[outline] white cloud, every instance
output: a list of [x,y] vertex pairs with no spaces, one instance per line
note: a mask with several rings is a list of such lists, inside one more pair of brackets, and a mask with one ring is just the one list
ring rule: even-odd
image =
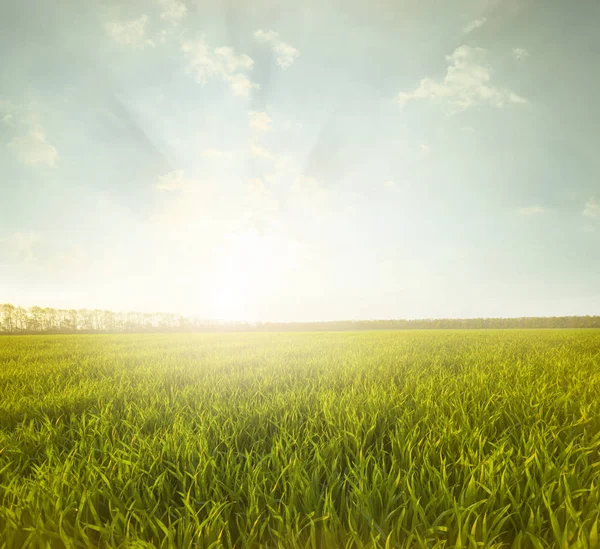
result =
[[276,156],[264,147],[259,141],[257,136],[259,134],[268,132],[272,130],[272,119],[266,112],[250,111],[248,114],[248,119],[249,127],[253,133],[249,140],[249,155],[253,158],[275,163],[278,163]]
[[176,23],[186,15],[188,11],[186,5],[178,0],[160,0],[160,4],[162,8],[161,18],[169,21],[173,23]]
[[29,165],[36,165],[41,164],[49,166],[55,166],[58,155],[56,148],[47,141],[44,133],[38,129],[34,129],[28,135],[20,137],[15,137],[9,144],[16,152],[21,161]]
[[513,56],[519,61],[521,61],[525,59],[525,58],[529,56],[529,52],[526,49],[522,48],[513,48],[512,51]]
[[251,89],[254,88],[258,88],[258,85],[251,82],[245,75],[241,74],[235,74],[229,78],[230,85],[234,96],[241,97],[248,97]]
[[180,169],[166,174],[162,176],[159,176],[156,184],[154,188],[158,191],[165,192],[163,191],[169,192],[183,189],[187,186],[188,182],[184,176],[184,170]]
[[388,180],[383,183],[383,185],[386,187],[391,188],[395,186],[395,182],[392,180]]
[[0,99],[0,128],[3,127],[12,138],[7,144],[23,163],[31,165],[41,165],[54,166],[58,157],[58,153],[56,149],[47,139],[42,127],[39,114],[36,110],[29,106],[17,104],[4,99]]
[[161,8],[160,17],[163,21],[167,23],[167,26],[159,30],[155,40],[156,44],[164,44],[179,26],[184,19],[188,12],[186,4],[180,0],[158,0]]
[[583,215],[587,217],[600,217],[600,204],[595,199],[591,198],[584,205]]
[[274,155],[254,140],[252,138],[249,143],[249,152],[252,157],[270,161],[275,159]]
[[532,206],[524,207],[517,209],[517,213],[521,215],[527,216],[528,215],[535,215],[545,213],[546,211],[544,207],[538,205],[534,205]]
[[272,121],[271,117],[265,112],[250,111],[248,114],[249,126],[251,129],[257,132],[267,132],[272,129],[271,125]]
[[289,44],[281,40],[278,33],[274,31],[264,31],[261,28],[254,33],[255,39],[260,43],[266,44],[270,45],[277,58],[277,64],[284,69],[289,68],[299,56],[299,51]]
[[210,49],[206,41],[202,39],[194,42],[186,42],[182,44],[182,50],[188,61],[187,72],[193,74],[197,81],[203,85],[211,79],[216,78],[228,83],[231,87],[233,94],[240,97],[247,97],[252,88],[258,88],[257,84],[252,83],[244,73],[252,69],[254,62],[250,57],[244,54],[236,54],[232,47],[223,47]]
[[446,57],[450,64],[442,82],[437,82],[430,78],[423,79],[415,90],[409,93],[400,92],[397,97],[398,102],[402,105],[411,100],[429,99],[437,101],[448,106],[451,113],[463,111],[479,103],[487,103],[495,107],[500,108],[510,103],[527,103],[526,99],[509,90],[495,87],[490,84],[491,76],[491,70],[486,64],[486,50],[464,45],[455,50],[453,54]]
[[214,49],[214,54],[219,63],[228,74],[234,73],[239,70],[247,70],[252,68],[254,63],[250,57],[244,54],[237,55],[232,47],[220,47]]
[[105,26],[106,31],[116,43],[125,46],[131,46],[135,48],[143,48],[147,46],[154,47],[154,42],[146,38],[146,25],[148,21],[147,15],[143,14],[139,18],[124,22],[116,21],[107,22]]
[[467,35],[476,29],[479,28],[485,24],[487,20],[484,16],[482,18],[469,22],[463,29],[463,34]]
[[431,149],[428,145],[424,144],[420,144],[419,149],[420,147],[421,154],[425,156],[430,154],[431,150]]

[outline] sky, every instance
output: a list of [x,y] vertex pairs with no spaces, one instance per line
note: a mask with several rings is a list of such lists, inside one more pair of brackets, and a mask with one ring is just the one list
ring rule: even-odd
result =
[[41,306],[172,312],[201,317],[257,321],[571,315],[600,314],[600,32],[600,3],[596,0],[387,0],[330,2],[162,0],[97,2],[24,0],[0,5],[0,302]]

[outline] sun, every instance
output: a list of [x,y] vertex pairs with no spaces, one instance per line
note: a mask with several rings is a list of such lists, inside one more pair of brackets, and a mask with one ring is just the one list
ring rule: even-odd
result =
[[278,257],[273,241],[269,236],[262,234],[255,230],[246,230],[229,236],[220,251],[218,264],[216,268],[218,278],[212,298],[212,308],[219,318],[235,320],[247,320],[255,316],[257,307],[267,297],[273,285],[273,279],[279,267],[278,262]]

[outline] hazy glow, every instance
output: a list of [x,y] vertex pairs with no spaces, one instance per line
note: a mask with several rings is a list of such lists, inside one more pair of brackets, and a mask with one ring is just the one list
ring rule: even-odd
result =
[[[565,3],[553,0],[545,4],[467,0],[434,6],[410,1],[365,3],[354,0],[344,3],[344,17],[324,2],[282,2],[277,15],[262,2],[216,4],[169,0],[118,2],[86,6],[28,0],[1,4],[0,21],[11,21],[11,32],[0,33],[0,302],[61,307],[99,307],[120,310],[169,311],[202,317],[248,320],[292,320],[589,314],[600,314],[600,166],[598,159],[600,116],[595,92],[600,84],[600,68],[593,54],[600,46],[598,2]],[[543,15],[544,25],[528,25]]]

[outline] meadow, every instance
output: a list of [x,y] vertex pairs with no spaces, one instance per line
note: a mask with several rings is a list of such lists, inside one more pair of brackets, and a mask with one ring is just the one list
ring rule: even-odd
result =
[[600,518],[600,330],[446,331],[14,336],[0,337],[0,548],[158,547],[166,548],[269,547],[319,549],[444,547],[599,548]]

